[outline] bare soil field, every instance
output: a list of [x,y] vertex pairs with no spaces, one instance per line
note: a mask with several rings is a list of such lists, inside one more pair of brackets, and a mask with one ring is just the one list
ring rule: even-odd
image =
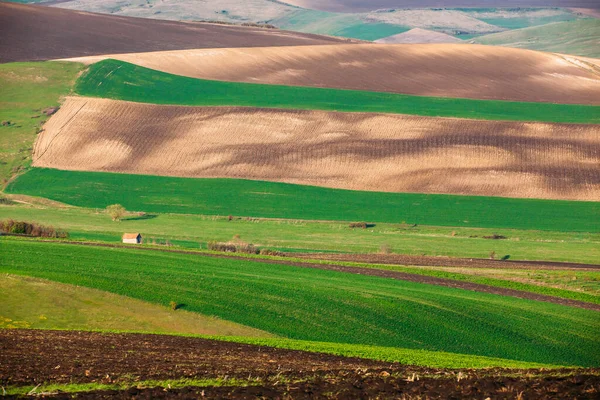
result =
[[81,97],[69,97],[59,111],[47,122],[34,147],[34,166],[69,170],[114,172],[204,178],[214,177],[252,179],[371,191],[437,193],[578,200],[597,200],[600,196],[600,128],[594,125],[528,123],[468,120],[367,113],[345,113],[297,110],[279,110],[227,107],[195,107],[165,106]]
[[184,49],[260,46],[284,46],[344,43],[348,40],[309,34],[282,31],[271,29],[200,23],[153,20],[73,11],[50,7],[34,6],[0,2],[0,62],[30,61],[103,54],[141,52]]
[[301,7],[326,11],[341,12],[363,12],[381,9],[408,8],[441,7],[553,7],[576,7],[598,9],[599,6],[596,0],[506,0],[502,1],[494,0],[453,0],[449,1],[431,0],[319,0],[285,0],[285,3],[295,5]]
[[460,43],[462,40],[447,34],[428,30],[419,28],[414,28],[409,31],[402,33],[377,40],[374,42],[384,44],[407,44],[411,43],[414,44],[437,43]]
[[108,57],[178,75],[214,80],[337,88],[401,93],[428,96],[583,104],[600,104],[600,74],[598,70],[572,56],[567,57],[528,50],[464,44],[359,44],[350,46],[344,45],[288,47],[242,48],[173,51],[70,59],[77,62],[92,63]]
[[[192,399],[201,398],[254,399],[258,398],[339,399],[446,398],[525,398],[548,399],[559,397],[585,399],[595,398],[600,390],[600,371],[596,369],[546,370],[448,370],[419,367],[256,346],[182,337],[135,334],[109,334],[69,331],[0,330],[0,382],[3,386],[30,385],[41,383],[110,383],[131,382],[131,389],[89,392],[78,394],[75,398],[179,398]],[[218,387],[171,389],[156,388],[138,389],[134,381],[153,379],[220,378],[252,379],[253,386],[229,385]],[[55,398],[73,398],[71,394],[57,394]]]

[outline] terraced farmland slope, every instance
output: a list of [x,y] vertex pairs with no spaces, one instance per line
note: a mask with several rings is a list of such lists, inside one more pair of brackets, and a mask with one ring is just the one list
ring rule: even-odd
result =
[[600,196],[600,131],[597,125],[554,124],[464,120],[367,113],[346,113],[225,107],[179,107],[144,104],[93,98],[70,97],[46,125],[35,146],[33,166],[69,170],[114,172],[204,178],[237,178],[283,182],[357,190],[460,194],[513,197],[585,200],[597,200]]
[[111,249],[50,243],[0,240],[0,249],[5,259],[0,268],[2,272],[32,276],[104,290],[164,305],[173,300],[186,304],[188,310],[218,317],[293,339],[395,347],[460,353],[558,365],[596,366],[600,361],[600,356],[594,350],[599,343],[597,332],[600,327],[598,312],[552,304],[437,286],[329,271],[270,264],[128,249]]
[[91,63],[106,58],[114,58],[149,68],[178,75],[215,80],[336,88],[401,93],[428,96],[583,104],[600,104],[600,76],[594,67],[570,57],[525,50],[476,45],[449,44],[395,45],[364,44],[348,46],[333,45],[319,46],[215,49],[112,55],[104,57],[78,58],[72,61]]
[[268,29],[199,23],[190,23],[154,20],[87,13],[56,8],[24,5],[0,2],[0,62],[44,60],[89,55],[182,49],[226,47],[305,45],[348,42],[347,40],[308,34],[288,32]]

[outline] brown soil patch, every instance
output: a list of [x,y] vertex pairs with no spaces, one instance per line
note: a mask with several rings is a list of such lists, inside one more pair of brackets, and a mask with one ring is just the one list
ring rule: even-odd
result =
[[597,200],[600,196],[600,142],[599,127],[592,125],[555,124],[485,121],[366,113],[343,113],[299,110],[276,110],[228,107],[185,107],[152,105],[100,99],[71,97],[47,123],[35,146],[33,158],[35,166],[71,170],[100,171],[205,178],[211,177],[256,179],[348,189],[395,192],[439,193],[578,200]]
[[462,40],[447,34],[428,30],[419,28],[415,28],[415,29],[395,35],[376,40],[375,43],[388,44],[406,44],[411,43],[415,44],[434,43],[460,43]]
[[91,55],[186,49],[232,47],[313,45],[331,43],[347,43],[345,39],[259,28],[232,26],[201,23],[189,23],[98,14],[67,10],[50,7],[32,6],[0,2],[0,62],[44,60]]
[[[443,398],[513,398],[520,394],[524,398],[566,398],[593,399],[600,390],[600,372],[596,369],[561,370],[467,370],[457,371],[417,367],[358,359],[193,338],[135,334],[106,334],[86,332],[37,331],[27,330],[0,330],[0,384],[5,385],[29,385],[41,383],[63,383],[118,382],[149,379],[212,378],[253,378],[258,381],[255,387],[189,388],[174,390],[133,388],[122,391],[102,391],[79,394],[77,398],[208,398],[253,399],[259,398],[340,399]],[[71,395],[58,395],[57,398],[71,398]]]
[[[358,44],[350,46],[335,45],[268,48],[235,48],[215,50],[192,50],[106,56],[153,69],[184,76],[216,80],[350,89],[402,93],[427,96],[565,103],[600,104],[600,77],[592,71],[569,61],[558,55],[528,50],[466,44]],[[74,60],[86,63],[95,62],[104,57]]]

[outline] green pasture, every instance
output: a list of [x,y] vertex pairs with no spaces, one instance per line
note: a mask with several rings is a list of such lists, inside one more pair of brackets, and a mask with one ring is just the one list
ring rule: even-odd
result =
[[298,10],[269,22],[285,30],[288,30],[359,39],[371,41],[404,32],[411,28],[392,24],[365,21],[363,14],[334,13],[322,11],[302,9]]
[[30,163],[33,144],[36,138],[36,134],[47,117],[42,111],[48,108],[58,106],[61,98],[69,93],[79,71],[84,67],[80,64],[61,62],[22,62],[14,63],[0,64],[0,190],[4,187],[11,177],[18,173]]
[[[0,220],[9,219],[35,222],[69,231],[72,240],[120,242],[123,232],[141,232],[147,243],[165,244],[168,239],[173,245],[194,249],[205,248],[208,241],[227,242],[237,235],[244,241],[265,248],[296,252],[329,252],[374,253],[379,252],[382,246],[387,245],[392,252],[404,254],[474,258],[487,258],[492,251],[496,252],[498,258],[509,255],[511,260],[537,260],[591,263],[597,263],[600,258],[600,233],[537,231],[492,228],[444,227],[421,225],[415,226],[398,223],[379,223],[368,229],[350,229],[347,223],[299,220],[275,220],[251,218],[236,216],[230,222],[227,217],[152,213],[141,216],[130,214],[120,222],[114,222],[101,209],[69,208],[58,208],[47,206],[33,207],[15,204],[10,206],[0,206]],[[505,236],[506,240],[493,240],[483,238],[495,234]],[[576,281],[572,284],[584,282]]]
[[591,18],[562,22],[558,22],[545,25],[526,28],[476,37],[472,42],[487,45],[495,45],[553,52],[596,58],[600,57],[600,46],[598,42],[600,35],[600,19]]
[[291,109],[305,109],[350,112],[375,112],[495,120],[534,121],[576,123],[600,123],[600,106],[518,102],[427,97],[377,92],[229,82],[204,80],[174,75],[115,60],[108,59],[94,64],[77,81],[75,90],[80,95],[148,103],[194,106],[240,106]]
[[415,194],[354,191],[260,181],[228,179],[201,179],[91,172],[82,172],[35,168],[22,175],[7,187],[6,192],[42,197],[81,207],[104,208],[108,205],[118,203],[130,210],[152,213],[168,213],[277,218],[310,220],[384,222],[444,226],[590,232],[599,233],[600,203],[468,196]]
[[0,274],[0,329],[7,328],[87,330],[105,330],[142,331],[159,333],[221,335],[226,336],[267,337],[272,336],[264,332],[227,321],[183,310],[173,311],[170,307],[146,302],[94,289],[24,276]]
[[184,304],[186,310],[224,319],[291,339],[407,348],[504,358],[514,360],[561,365],[598,366],[600,357],[596,350],[600,344],[598,312],[552,304],[429,285],[335,272],[236,260],[138,250],[101,248],[32,241],[0,240],[0,252],[3,256],[1,272],[30,276],[99,289],[163,305],[173,301]]

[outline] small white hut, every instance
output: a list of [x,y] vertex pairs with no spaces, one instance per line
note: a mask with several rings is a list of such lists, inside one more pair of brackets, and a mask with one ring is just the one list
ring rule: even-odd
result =
[[139,233],[124,233],[122,237],[122,241],[123,243],[132,244],[140,244],[142,241],[142,235]]

